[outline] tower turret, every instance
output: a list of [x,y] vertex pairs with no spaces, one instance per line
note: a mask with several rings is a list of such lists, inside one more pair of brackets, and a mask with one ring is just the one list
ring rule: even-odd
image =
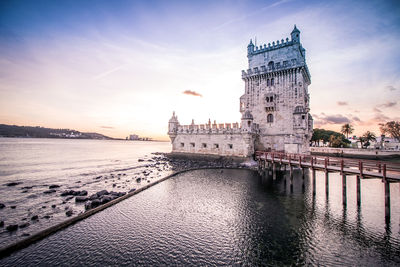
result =
[[176,117],[175,112],[173,112],[173,114],[170,120],[169,119],[168,130],[168,135],[169,135],[172,142],[173,142],[177,134],[178,126],[179,126],[179,122],[177,116]]
[[252,41],[252,39],[251,39],[249,44],[247,48],[248,50],[248,55],[251,55],[254,51],[254,45]]
[[297,28],[295,24],[294,27],[294,28],[292,32],[291,33],[291,38],[292,42],[296,43],[300,43],[300,32]]
[[241,129],[242,127],[242,131],[251,132],[253,123],[253,117],[250,111],[248,110],[246,110],[243,114],[241,121],[242,124]]

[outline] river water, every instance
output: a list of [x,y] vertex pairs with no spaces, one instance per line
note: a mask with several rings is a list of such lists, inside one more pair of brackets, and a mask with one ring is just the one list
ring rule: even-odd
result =
[[[347,207],[343,209],[341,195],[341,177],[336,174],[330,174],[328,198],[325,194],[324,174],[317,172],[317,194],[313,198],[309,174],[302,180],[300,173],[295,173],[293,191],[289,188],[288,175],[280,176],[272,184],[270,177],[260,177],[257,172],[246,170],[227,170],[212,169],[192,171],[180,174],[67,228],[1,260],[0,265],[16,266],[53,265],[73,266],[122,265],[315,265],[399,266],[400,262],[400,200],[398,184],[391,184],[391,221],[385,224],[384,211],[383,184],[377,180],[362,180],[362,205],[357,209],[354,177],[348,176]],[[154,151],[160,144],[154,143],[143,144],[147,152],[141,155]],[[128,166],[130,161],[128,151],[125,159]],[[130,162],[137,164],[139,156]],[[69,140],[57,140],[56,142],[69,142]],[[111,162],[108,170],[114,169]],[[81,141],[73,139],[72,143]],[[123,143],[128,146],[135,145]]]
[[[0,210],[0,221],[4,221],[4,227],[0,227],[0,247],[22,239],[26,236],[67,219],[66,210],[72,210],[74,215],[84,212],[84,203],[75,203],[73,196],[59,196],[63,190],[87,190],[89,195],[102,190],[126,192],[134,188],[139,188],[149,182],[167,175],[171,173],[170,167],[166,162],[156,165],[155,157],[162,157],[151,153],[162,152],[170,152],[170,144],[165,142],[120,141],[112,140],[88,140],[54,139],[12,138],[0,138],[0,202],[6,206]],[[22,225],[29,225],[12,232],[7,231],[6,227],[13,224]],[[56,185],[55,192],[48,193],[51,185]],[[140,177],[144,179],[138,183],[136,179]],[[38,220],[30,220],[34,216],[38,216]],[[18,185],[9,186],[11,182]]]

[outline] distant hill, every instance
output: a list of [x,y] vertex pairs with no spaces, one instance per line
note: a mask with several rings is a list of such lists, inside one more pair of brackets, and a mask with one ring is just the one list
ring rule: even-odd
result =
[[55,138],[78,139],[106,139],[108,140],[115,139],[98,133],[87,133],[81,132],[71,129],[57,129],[47,128],[36,126],[37,127],[27,126],[20,126],[12,125],[0,124],[0,137],[20,137],[43,138]]

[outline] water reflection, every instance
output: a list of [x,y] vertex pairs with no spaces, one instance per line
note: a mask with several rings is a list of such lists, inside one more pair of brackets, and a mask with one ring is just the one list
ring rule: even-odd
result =
[[0,265],[55,265],[153,265],[325,265],[394,265],[400,263],[400,241],[398,218],[398,187],[392,191],[392,221],[385,229],[384,206],[377,200],[383,197],[380,181],[362,181],[362,206],[357,208],[354,177],[348,177],[348,202],[346,207],[342,206],[341,177],[331,174],[329,181],[329,198],[325,197],[325,173],[316,173],[316,196],[312,192],[312,176],[307,171],[303,180],[300,172],[295,171],[292,184],[288,172],[278,172],[275,180],[271,175],[260,176],[255,172],[244,170],[200,170],[179,175],[99,213],[1,261]]

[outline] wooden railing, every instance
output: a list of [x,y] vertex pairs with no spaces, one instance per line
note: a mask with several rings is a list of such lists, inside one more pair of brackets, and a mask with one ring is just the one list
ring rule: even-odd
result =
[[318,156],[302,154],[288,153],[269,151],[270,152],[262,151],[256,151],[256,159],[269,161],[268,162],[285,164],[297,166],[304,168],[321,169],[330,172],[338,172],[359,175],[364,178],[380,178],[385,179],[387,178],[394,182],[400,182],[400,163],[379,161],[377,160],[357,159],[336,157]]

